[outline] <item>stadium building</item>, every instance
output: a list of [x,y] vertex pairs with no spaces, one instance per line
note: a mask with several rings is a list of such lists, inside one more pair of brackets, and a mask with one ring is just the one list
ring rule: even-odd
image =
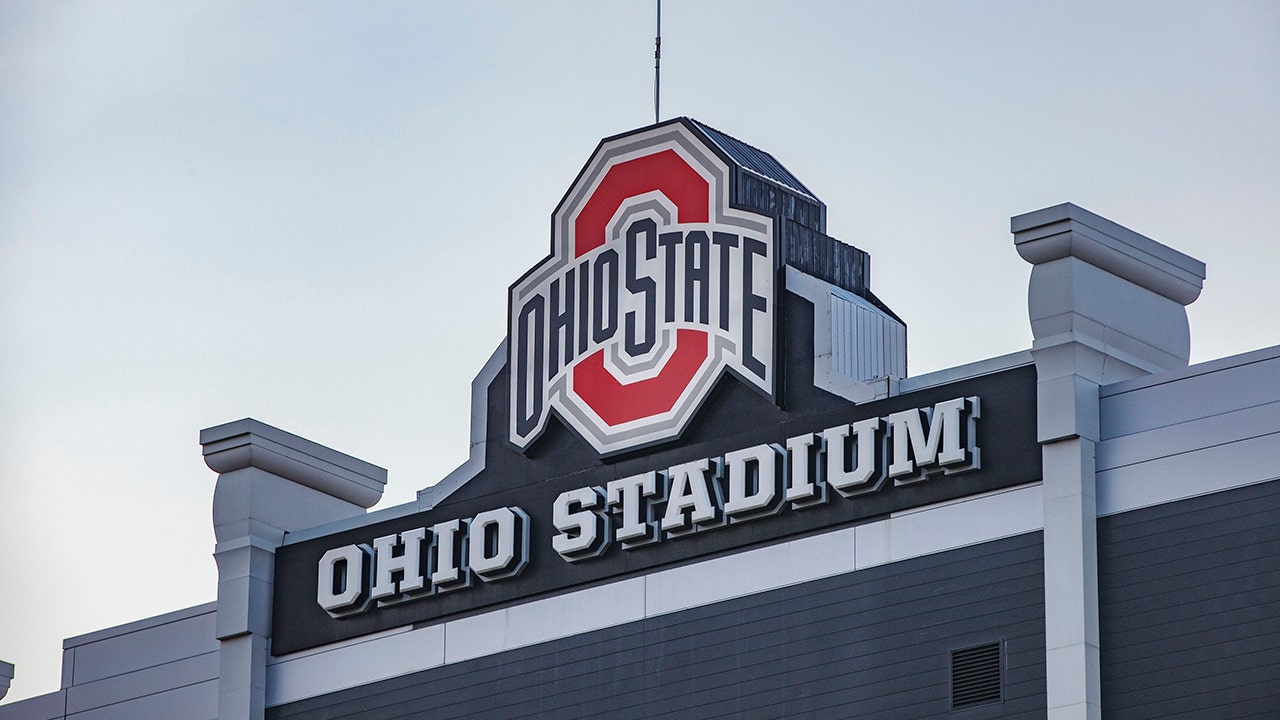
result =
[[1190,332],[1185,309],[1202,291],[1203,263],[1069,203],[1012,218],[1013,249],[1032,266],[1027,308],[1035,342],[1029,350],[919,376],[907,375],[906,324],[871,291],[869,255],[825,234],[826,205],[769,154],[686,117],[603,140],[552,214],[551,254],[510,286],[507,337],[473,381],[470,460],[408,504],[374,512],[387,478],[381,468],[249,418],[201,431],[204,460],[218,477],[212,504],[219,578],[215,602],[66,640],[61,690],[0,707],[0,720],[552,718],[1278,718],[1280,710],[1280,346],[1188,367]]

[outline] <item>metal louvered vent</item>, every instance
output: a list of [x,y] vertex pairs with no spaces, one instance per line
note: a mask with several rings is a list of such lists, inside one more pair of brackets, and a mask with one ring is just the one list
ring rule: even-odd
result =
[[970,648],[951,651],[951,662],[952,709],[956,710],[986,703],[999,702],[1002,698],[1002,643],[998,642]]

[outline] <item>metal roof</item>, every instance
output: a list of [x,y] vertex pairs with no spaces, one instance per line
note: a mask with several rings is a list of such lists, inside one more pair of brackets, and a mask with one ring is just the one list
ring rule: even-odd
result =
[[770,154],[713,128],[693,118],[687,118],[691,122],[735,162],[742,167],[771,181],[789,188],[815,200],[819,199]]

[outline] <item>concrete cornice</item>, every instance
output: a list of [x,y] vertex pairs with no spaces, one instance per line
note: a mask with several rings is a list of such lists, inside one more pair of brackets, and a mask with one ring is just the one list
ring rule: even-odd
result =
[[204,459],[209,468],[220,474],[252,467],[365,508],[373,506],[381,497],[387,481],[387,470],[250,418],[246,418],[202,430],[200,436]]
[[1205,275],[1204,263],[1075,205],[1065,203],[1011,218],[1011,230],[1015,236],[1015,246],[1021,257],[1034,266],[1068,257],[1075,257],[1186,306],[1197,298],[1202,288]]

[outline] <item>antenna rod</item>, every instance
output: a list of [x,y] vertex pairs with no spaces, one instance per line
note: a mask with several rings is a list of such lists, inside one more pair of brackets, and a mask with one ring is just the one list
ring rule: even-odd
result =
[[661,0],[657,0],[657,15],[655,45],[655,73],[654,96],[654,120],[655,124],[659,122],[660,62],[661,50]]

